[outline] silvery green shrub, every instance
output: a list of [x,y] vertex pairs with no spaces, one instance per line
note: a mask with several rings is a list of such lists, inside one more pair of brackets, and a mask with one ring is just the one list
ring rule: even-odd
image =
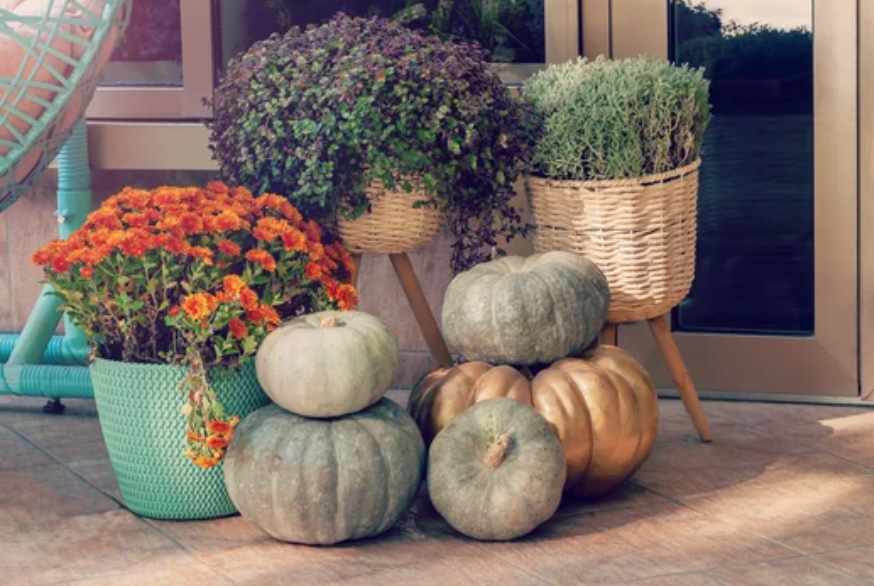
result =
[[582,58],[551,66],[531,77],[524,86],[525,99],[531,105],[534,117],[529,122],[535,142],[530,171],[537,176],[563,180],[603,180],[636,177],[664,172],[692,163],[699,157],[704,133],[710,119],[709,83],[701,70],[675,65],[660,59],[642,57],[628,60],[611,60],[602,58],[592,61]]

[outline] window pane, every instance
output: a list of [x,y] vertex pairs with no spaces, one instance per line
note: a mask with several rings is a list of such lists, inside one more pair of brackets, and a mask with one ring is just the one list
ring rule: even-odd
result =
[[340,11],[352,16],[371,16],[394,17],[410,6],[418,4],[424,9],[423,17],[415,22],[414,26],[435,31],[439,34],[477,41],[490,51],[492,61],[503,63],[545,63],[544,16],[544,0],[325,0],[318,2],[301,2],[297,0],[249,0],[244,10],[235,9],[232,5],[222,5],[223,63],[256,40],[264,38],[275,32],[283,32],[292,26],[324,23]]
[[814,332],[814,164],[812,0],[708,0],[701,2],[678,0],[674,4],[673,54],[676,61],[706,68],[711,87],[714,117],[705,139],[699,198],[699,231],[696,279],[688,299],[681,304],[675,318],[679,330],[804,335]]
[[180,0],[135,0],[128,29],[118,45],[104,71],[102,81],[103,85],[152,86],[179,86],[183,83],[182,66],[182,42]]

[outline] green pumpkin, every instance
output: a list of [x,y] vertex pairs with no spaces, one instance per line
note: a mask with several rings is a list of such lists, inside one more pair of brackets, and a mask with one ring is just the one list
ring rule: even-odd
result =
[[606,277],[594,263],[570,252],[555,251],[526,257],[510,256],[482,264],[456,276],[447,288],[442,313],[442,326],[447,342],[469,360],[498,364],[530,365],[551,362],[581,353],[597,338],[606,320],[610,302],[610,292]]
[[428,493],[435,509],[460,533],[478,540],[510,540],[528,533],[552,517],[559,506],[566,477],[566,466],[561,444],[547,422],[530,407],[514,399],[502,397],[479,402],[455,416],[436,437],[430,447],[427,474]]
[[412,418],[394,402],[384,397],[368,409],[337,419],[309,419],[288,412],[273,404],[251,414],[239,424],[225,458],[224,475],[229,495],[242,516],[278,540],[304,544],[329,544],[375,536],[389,529],[397,523],[413,501],[422,478],[425,454],[424,442]]

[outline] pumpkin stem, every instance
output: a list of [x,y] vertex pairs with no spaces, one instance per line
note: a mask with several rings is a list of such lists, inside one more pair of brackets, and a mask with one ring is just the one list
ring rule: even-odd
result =
[[495,439],[495,440],[488,449],[483,459],[484,464],[491,469],[497,469],[503,461],[505,456],[506,450],[509,445],[511,437],[511,433],[505,433]]
[[337,327],[341,322],[340,318],[335,315],[333,315],[323,319],[320,323],[319,327],[323,329],[332,328]]

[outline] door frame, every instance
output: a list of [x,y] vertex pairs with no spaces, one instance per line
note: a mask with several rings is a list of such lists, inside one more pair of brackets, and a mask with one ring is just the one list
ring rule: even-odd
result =
[[[874,299],[874,270],[860,272],[859,258],[874,257],[874,236],[859,230],[859,217],[871,218],[865,225],[874,225],[874,144],[874,123],[870,119],[874,111],[874,79],[860,80],[860,54],[865,55],[865,46],[860,47],[859,25],[874,25],[874,0],[814,0],[814,137],[815,201],[814,205],[815,335],[808,337],[734,335],[673,332],[692,378],[704,394],[745,394],[774,397],[858,398],[860,394],[860,367],[865,371],[867,396],[874,398],[874,354],[862,362],[859,347],[874,349],[874,305],[860,315],[873,326],[860,329],[859,297]],[[584,0],[583,17],[598,6],[607,8],[611,26],[607,41],[583,43],[584,49],[609,47],[611,57],[618,58],[644,54],[667,57],[669,1],[660,0]],[[658,387],[672,388],[671,379],[645,325],[637,324],[620,327],[620,344],[637,357],[652,374]],[[859,186],[859,142],[860,122],[867,137],[864,185]],[[872,78],[874,40],[866,41],[868,50],[866,76]],[[859,85],[869,106],[867,118],[859,119]],[[617,27],[617,23],[640,23],[644,18],[649,24],[630,34],[629,24]],[[860,187],[867,189],[860,211]],[[860,2],[868,7],[860,12]],[[859,237],[864,238],[860,253]]]

